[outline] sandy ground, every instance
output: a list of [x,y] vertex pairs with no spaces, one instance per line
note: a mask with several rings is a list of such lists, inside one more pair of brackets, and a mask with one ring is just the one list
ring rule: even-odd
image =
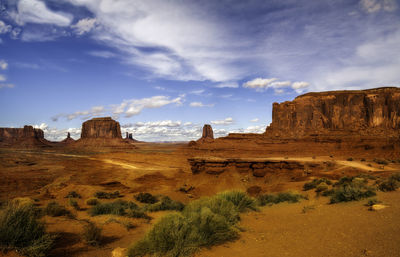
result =
[[[118,247],[125,248],[140,238],[165,212],[151,213],[152,221],[111,216],[89,217],[86,211],[89,207],[84,203],[98,191],[111,192],[117,190],[123,195],[122,199],[133,201],[133,196],[139,192],[148,192],[158,195],[167,195],[174,199],[186,203],[201,196],[212,195],[221,191],[234,189],[245,190],[251,186],[258,185],[265,192],[276,192],[290,190],[300,191],[304,182],[316,177],[338,177],[363,173],[385,176],[400,169],[400,164],[389,164],[383,168],[369,159],[363,163],[359,158],[353,161],[329,156],[275,156],[270,159],[315,162],[333,161],[337,165],[331,170],[318,172],[306,175],[301,171],[290,174],[271,174],[263,178],[257,178],[247,174],[226,172],[219,175],[199,174],[192,174],[187,159],[198,155],[225,156],[222,152],[209,151],[199,153],[189,150],[178,144],[138,144],[138,149],[126,151],[80,151],[0,149],[0,199],[5,200],[17,197],[31,197],[41,207],[54,200],[68,207],[77,219],[44,217],[50,233],[58,233],[60,237],[51,256],[111,256],[112,250]],[[308,192],[310,199],[297,204],[283,204],[262,208],[260,212],[243,213],[240,225],[244,230],[240,235],[240,239],[223,245],[201,250],[197,256],[383,256],[400,256],[400,192],[388,193],[379,193],[378,198],[390,207],[377,212],[368,211],[364,201],[332,205],[327,205],[327,198],[316,198]],[[84,245],[80,235],[85,219],[89,219],[102,227],[105,237],[104,245],[97,248]],[[77,191],[83,198],[76,200],[83,210],[77,211],[69,207],[67,199],[63,198],[71,191]],[[186,185],[195,187],[188,193],[180,192],[179,188]],[[137,227],[128,230],[120,223],[130,222]],[[301,212],[305,206],[313,206],[305,213]],[[262,152],[256,155],[262,158]],[[16,256],[10,253],[6,256]]]

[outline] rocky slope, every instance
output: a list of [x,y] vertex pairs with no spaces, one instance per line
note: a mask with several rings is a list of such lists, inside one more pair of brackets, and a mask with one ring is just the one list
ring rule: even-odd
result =
[[299,96],[293,101],[273,104],[273,116],[271,125],[267,129],[265,135],[270,136],[286,136],[300,137],[310,135],[359,134],[357,135],[377,136],[400,135],[400,88],[378,88],[377,89],[350,91],[336,91],[316,93],[309,93]]

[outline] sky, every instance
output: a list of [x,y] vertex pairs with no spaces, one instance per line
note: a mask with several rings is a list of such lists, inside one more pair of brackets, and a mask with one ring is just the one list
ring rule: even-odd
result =
[[127,131],[140,141],[186,141],[200,138],[203,124],[212,124],[216,138],[232,132],[262,133],[272,120],[272,103],[291,100],[303,93],[317,91],[363,89],[386,86],[400,86],[400,0],[218,0],[24,0],[0,0],[0,127],[20,127],[29,124],[44,130],[47,140],[63,140],[69,131],[74,139],[79,138],[82,121],[95,117],[110,116],[120,122],[123,135]]

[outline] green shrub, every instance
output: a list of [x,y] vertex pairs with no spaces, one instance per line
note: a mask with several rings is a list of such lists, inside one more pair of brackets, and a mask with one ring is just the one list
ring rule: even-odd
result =
[[373,198],[369,200],[368,201],[365,205],[366,206],[370,207],[376,204],[381,203],[381,201],[377,200],[379,199]]
[[96,205],[100,203],[98,200],[99,199],[93,198],[91,198],[87,200],[86,203],[88,205],[92,206]]
[[88,222],[88,224],[84,225],[83,229],[82,236],[87,245],[97,246],[101,244],[102,236],[101,234],[103,229],[97,226],[93,223],[92,222]]
[[228,191],[219,194],[216,196],[231,202],[237,207],[239,212],[243,212],[247,210],[253,210],[253,211],[257,210],[257,204],[256,200],[248,195],[244,192],[238,191]]
[[142,203],[154,204],[154,203],[158,202],[158,201],[157,197],[156,197],[149,193],[144,193],[140,192],[142,193],[137,194],[134,198],[138,201]]
[[389,177],[389,178],[381,182],[378,186],[378,188],[379,190],[384,192],[393,191],[397,190],[400,186],[400,185],[399,181],[392,177]]
[[182,203],[171,199],[167,196],[165,196],[160,199],[162,200],[154,204],[150,204],[145,206],[144,209],[145,211],[156,212],[154,211],[172,210],[181,211],[186,206]]
[[324,191],[328,190],[329,187],[328,186],[325,182],[323,182],[319,184],[316,188],[315,192],[320,193]]
[[361,162],[365,162],[366,160],[367,159],[363,158],[362,157]]
[[331,185],[332,183],[329,179],[323,178],[319,179],[315,179],[310,182],[305,183],[303,186],[303,190],[306,191],[316,188],[319,184],[324,183],[328,185]]
[[81,197],[78,193],[74,191],[70,191],[65,197],[66,198],[81,198]]
[[132,218],[142,218],[147,220],[151,220],[152,218],[146,214],[143,210],[129,209],[126,212],[126,216]]
[[69,198],[69,205],[73,207],[74,209],[79,211],[80,209],[80,207],[77,201],[71,198]]
[[95,193],[95,197],[101,199],[113,199],[121,197],[120,193],[118,192],[120,191],[108,192],[99,191]]
[[354,158],[351,157],[347,158],[347,161],[353,161],[353,159]]
[[31,205],[20,205],[10,204],[3,209],[0,213],[0,249],[14,249],[27,256],[46,256],[48,251],[52,248],[55,237],[46,233],[44,224],[38,221],[37,210]]
[[44,210],[44,213],[49,216],[56,217],[61,216],[65,216],[70,215],[70,211],[68,211],[65,207],[58,204],[57,202],[53,201],[51,202],[49,202]]
[[288,192],[284,192],[282,193],[274,194],[270,194],[260,195],[258,198],[258,202],[260,206],[270,205],[274,204],[278,204],[282,202],[296,203],[300,201],[300,200],[305,198],[301,195],[296,193]]
[[129,209],[135,210],[139,207],[135,204],[136,203],[119,200],[116,201],[107,203],[100,203],[94,206],[90,209],[89,208],[89,213],[91,216],[104,215],[109,214],[122,216],[126,214],[126,210]]
[[238,207],[231,201],[225,199],[219,195],[218,196],[202,198],[187,205],[181,213],[174,213],[166,215],[157,223],[153,227],[142,240],[139,241],[129,248],[128,252],[128,256],[143,256],[147,255],[166,256],[186,256],[191,254],[196,251],[199,247],[205,247],[221,243],[238,238],[238,231],[235,225],[239,219],[239,214]]
[[371,197],[376,195],[375,190],[367,185],[367,180],[362,178],[353,177],[353,178],[344,177],[336,183],[332,193],[330,196],[330,202],[331,204],[335,203],[351,201],[357,201],[366,198]]

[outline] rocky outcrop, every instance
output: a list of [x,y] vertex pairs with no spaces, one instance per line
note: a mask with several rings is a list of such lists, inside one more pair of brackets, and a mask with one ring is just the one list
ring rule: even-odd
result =
[[48,141],[44,138],[44,134],[43,130],[35,128],[31,126],[24,126],[24,128],[0,128],[0,145],[17,146],[48,146]]
[[347,91],[336,91],[316,93],[309,93],[299,96],[293,101],[273,104],[272,124],[266,129],[265,136],[296,137],[300,137],[312,135],[328,135],[353,134],[371,136],[377,136],[400,135],[400,88],[395,88],[380,88],[367,90]]
[[206,123],[203,127],[202,139],[214,139],[213,130],[211,126],[212,125],[207,124]]
[[122,137],[119,123],[111,118],[112,117],[103,117],[101,118],[94,118],[90,120],[84,122],[82,125],[81,139],[122,139]]
[[67,138],[61,141],[61,143],[67,144],[74,143],[75,141],[72,137],[71,139],[70,132],[67,133]]

